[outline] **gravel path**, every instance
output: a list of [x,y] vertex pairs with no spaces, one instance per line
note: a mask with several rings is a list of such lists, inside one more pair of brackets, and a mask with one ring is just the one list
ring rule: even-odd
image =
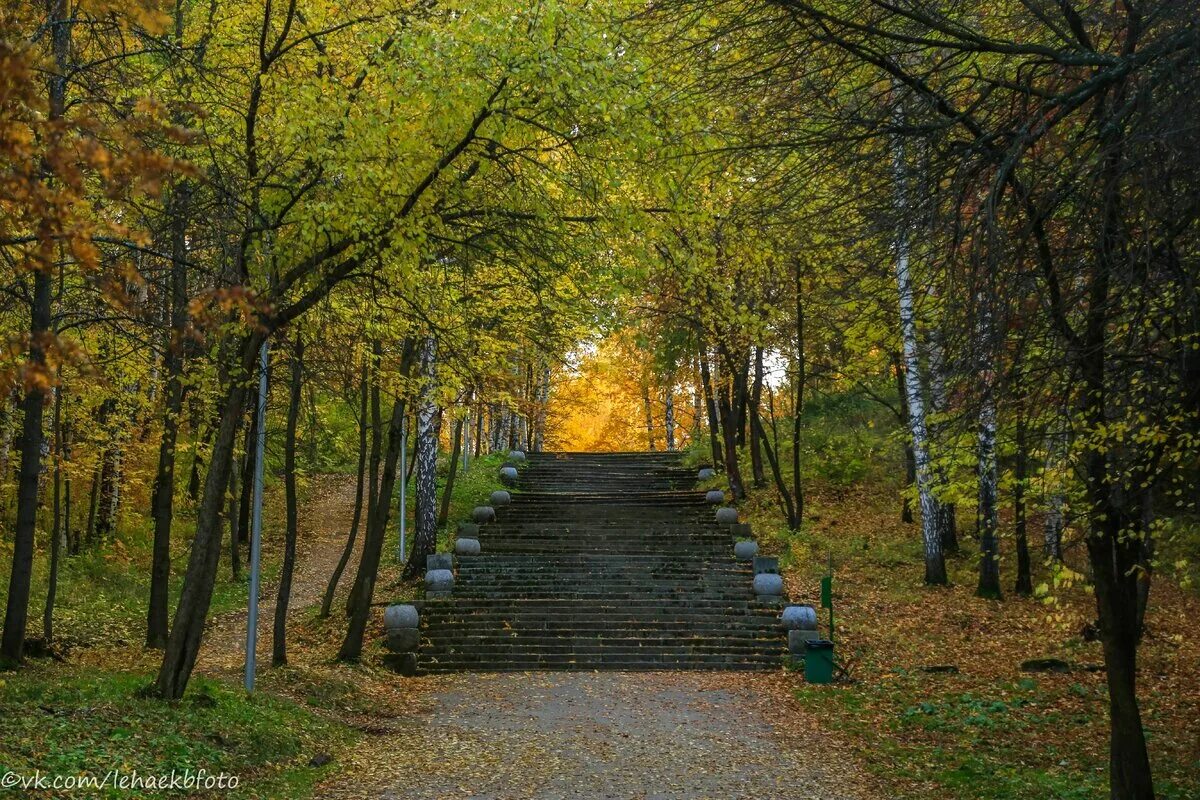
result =
[[[288,611],[289,621],[307,609],[320,604],[329,578],[343,550],[353,512],[355,488],[354,478],[342,475],[318,475],[313,477],[307,500],[299,517],[297,556]],[[197,666],[203,672],[220,675],[241,671],[245,658],[247,611],[240,610],[210,619]],[[278,587],[273,582],[261,588],[256,654],[260,664],[269,665],[273,638],[273,625]],[[353,555],[343,575],[337,602],[341,602],[349,585],[353,582],[364,533],[360,528]],[[269,546],[282,548],[282,543],[271,542]],[[222,576],[227,568],[227,562],[221,564]],[[244,549],[241,558],[249,558]]]
[[361,762],[321,789],[318,796],[336,798],[429,799],[604,798],[668,800],[678,798],[754,798],[764,800],[866,800],[874,796],[846,753],[815,727],[790,696],[783,676],[722,673],[576,673],[459,674],[428,679],[422,710],[375,739],[360,755]]
[[[350,753],[341,754],[339,769],[314,796],[334,800],[443,800],[456,797],[483,800],[555,800],[562,798],[638,800],[738,800],[871,800],[878,797],[837,738],[820,729],[789,691],[796,678],[779,673],[687,672],[566,672],[562,673],[454,674],[409,679],[383,674],[380,687],[395,698],[362,719],[346,719],[370,734]],[[301,520],[300,551],[290,610],[298,612],[319,602],[331,568],[340,553],[353,504],[353,482],[341,476],[317,477]],[[240,671],[244,654],[245,612],[236,612],[213,620],[200,658],[203,670],[220,675]],[[260,625],[260,659],[269,659],[274,588],[264,591]]]

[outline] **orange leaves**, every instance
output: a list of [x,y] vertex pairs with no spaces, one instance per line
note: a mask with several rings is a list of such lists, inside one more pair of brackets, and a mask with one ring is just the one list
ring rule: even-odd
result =
[[[32,339],[28,335],[10,337],[0,352],[0,396],[7,396],[17,387],[24,393],[36,390],[41,391],[48,402],[50,398],[50,390],[57,385],[57,375],[61,366],[72,365],[81,370],[86,367],[86,355],[76,342],[48,331]],[[27,358],[33,342],[44,356],[42,363]]]
[[[49,37],[31,38],[28,34],[36,19],[7,14],[0,18],[0,244],[7,261],[23,272],[44,271],[60,266],[90,275],[107,272],[95,281],[120,306],[127,286],[141,284],[131,261],[121,252],[103,253],[96,240],[100,238],[144,243],[148,237],[132,232],[124,220],[136,218],[124,205],[139,195],[158,195],[168,175],[190,173],[188,166],[157,151],[157,141],[186,139],[186,133],[168,119],[167,109],[151,98],[141,98],[115,110],[102,102],[74,103],[72,83],[61,118],[49,112],[46,75],[57,68],[44,49]],[[160,12],[149,4],[85,3],[76,13],[98,13],[102,5],[114,21],[149,28]],[[90,44],[80,44],[75,59],[90,59]]]
[[91,15],[118,18],[125,28],[142,28],[152,34],[161,34],[166,32],[171,22],[169,11],[169,5],[161,0],[76,0],[76,13],[83,12]]

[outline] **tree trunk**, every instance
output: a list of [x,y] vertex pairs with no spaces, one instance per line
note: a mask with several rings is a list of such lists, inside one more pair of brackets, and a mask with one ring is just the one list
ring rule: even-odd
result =
[[1014,522],[1014,534],[1017,558],[1017,574],[1014,590],[1018,595],[1029,596],[1033,593],[1030,556],[1028,544],[1027,529],[1026,486],[1028,474],[1027,422],[1024,407],[1019,409],[1016,425],[1013,500]]
[[997,508],[998,482],[998,470],[995,444],[996,436],[996,410],[991,388],[987,386],[980,413],[977,443],[978,473],[978,530],[981,550],[977,596],[998,598],[1002,595],[999,570],[998,514]]
[[352,555],[361,520],[363,505],[368,449],[367,450],[369,368],[365,359],[361,370],[360,391],[358,462],[354,509],[348,538],[326,588],[320,611],[320,618],[327,618],[330,613],[337,586]]
[[61,366],[57,371],[60,377],[55,393],[53,418],[54,440],[53,500],[51,538],[51,555],[46,598],[43,619],[43,641],[47,646],[53,641],[53,617],[64,534],[61,527],[62,520],[61,507],[63,442]]
[[1043,537],[1043,550],[1045,556],[1056,561],[1062,561],[1062,539],[1065,522],[1063,513],[1064,501],[1063,491],[1058,484],[1061,478],[1058,474],[1067,451],[1067,446],[1064,421],[1058,420],[1050,424],[1060,426],[1060,430],[1051,431],[1048,439],[1045,471],[1048,475],[1051,486],[1044,522]]
[[436,551],[437,517],[436,466],[437,456],[437,439],[435,429],[437,410],[435,395],[436,365],[436,344],[431,336],[422,341],[420,351],[420,372],[421,382],[416,406],[417,420],[417,436],[415,446],[417,464],[415,494],[415,525],[413,548],[405,573],[416,576],[424,573],[426,557]]
[[303,366],[304,344],[302,335],[297,331],[292,357],[289,399],[285,436],[285,460],[284,467],[286,518],[285,548],[279,583],[274,619],[272,650],[272,665],[277,667],[287,663],[286,646],[286,627],[291,588],[295,564],[298,533],[298,518],[296,472],[296,439],[299,411],[303,398]]
[[[251,414],[249,429],[246,438],[246,449],[242,469],[242,482],[239,512],[239,531],[241,543],[248,543],[251,531],[250,517],[252,508],[254,476],[257,465],[257,448],[252,444],[258,441],[258,428],[259,422],[257,414]],[[268,361],[267,370],[267,385],[269,393],[271,384],[271,365]],[[253,388],[248,388],[246,402],[247,406],[255,396]],[[256,376],[259,368],[257,363],[251,377]]]
[[750,353],[747,349],[743,358],[740,358],[736,367],[727,352],[727,364],[729,373],[733,376],[732,395],[731,400],[734,413],[733,417],[736,446],[740,448],[745,446],[747,442],[748,424],[748,412],[750,389]]
[[702,388],[705,397],[713,467],[718,469],[723,463],[717,409],[707,354],[702,347],[699,358]]
[[475,422],[474,455],[478,459],[483,453],[484,417],[484,405],[478,404]]
[[761,346],[756,346],[754,350],[754,375],[752,387],[749,398],[749,417],[751,426],[750,439],[750,444],[753,484],[756,489],[764,486],[766,481],[761,451],[761,443],[760,439],[763,432],[761,424],[755,424],[754,420],[760,413],[763,378],[763,355]]
[[[68,555],[78,554],[80,547],[78,531],[72,524],[72,481],[70,471],[66,470],[64,476],[64,504],[63,523],[64,527],[63,540]],[[66,411],[68,417],[64,423],[62,459],[65,464],[71,462],[72,450],[72,440],[74,429],[68,407]]]
[[468,472],[471,459],[473,420],[472,422],[470,395],[468,395],[465,404],[463,421],[461,453],[460,456],[461,468],[464,474]]
[[[928,437],[931,449],[943,439],[943,430],[945,423],[939,418],[947,412],[948,401],[945,383],[943,332],[938,328],[930,334],[928,366],[930,406],[936,421],[928,425]],[[933,498],[937,514],[943,553],[954,554],[959,552],[957,532],[957,513],[956,504],[941,500],[935,487]],[[946,470],[942,465],[933,460],[931,455],[931,474],[934,486],[938,488],[944,487],[948,482]]]
[[[21,459],[17,498],[17,514],[13,543],[13,553],[2,642],[0,646],[0,657],[15,663],[22,659],[28,617],[40,475],[42,466],[43,420],[46,392],[39,382],[29,381],[27,385],[23,406],[24,417],[22,430]],[[52,278],[48,270],[39,269],[34,275],[28,361],[34,371],[44,371],[46,367],[44,341],[50,330]]]
[[675,420],[674,405],[671,382],[672,381],[668,380],[666,389],[665,404],[665,425],[666,447],[668,451],[672,451],[676,450],[675,433],[676,422]]
[[201,485],[201,467],[203,463],[202,450],[207,446],[211,434],[216,425],[208,424],[196,439],[189,474],[187,493],[190,502],[194,505],[198,502]]
[[652,406],[649,387],[644,385],[643,390],[643,395],[645,422],[648,440],[648,450],[652,452],[656,450],[653,421]]
[[795,262],[796,326],[795,372],[793,378],[792,463],[792,488],[796,510],[796,531],[802,525],[804,514],[804,499],[801,466],[801,439],[802,419],[807,380],[807,365],[805,341],[805,312],[802,279],[802,264],[798,258]]
[[894,146],[894,178],[896,186],[897,209],[901,216],[897,229],[895,247],[895,270],[898,290],[900,327],[905,365],[905,388],[909,413],[909,431],[916,461],[917,485],[922,514],[922,535],[925,565],[925,580],[926,584],[943,585],[947,583],[939,510],[933,491],[933,482],[922,385],[912,282],[909,260],[908,227],[909,221],[903,218],[908,211],[907,182],[903,148],[898,141]]
[[240,479],[240,461],[235,454],[231,466],[230,485],[227,492],[226,521],[229,527],[229,544],[231,579],[237,582],[240,578],[240,545],[238,505]]
[[[14,532],[12,560],[3,633],[0,639],[0,660],[18,662],[22,659],[28,617],[39,487],[44,436],[43,415],[47,391],[39,380],[46,369],[45,339],[51,334],[52,263],[36,264],[30,301],[29,344],[21,451],[21,462],[17,496],[17,514]],[[67,0],[49,0],[47,26],[50,33],[56,69],[48,79],[48,116],[51,121],[61,119],[65,113],[68,61],[70,55],[71,29]]]
[[[1097,498],[1107,490],[1088,488],[1091,499],[1100,503],[1087,544],[1095,581],[1095,592],[1105,664],[1110,708],[1110,795],[1113,800],[1154,800],[1151,771],[1136,692],[1136,659],[1138,638],[1137,615],[1138,576],[1135,568],[1139,555],[1140,542],[1127,532],[1137,527],[1107,500]],[[1095,478],[1095,473],[1089,468],[1089,476]]]
[[729,395],[730,387],[726,385],[721,387],[718,393],[718,402],[722,419],[722,431],[724,439],[725,471],[733,499],[737,503],[746,497],[738,460],[738,453],[736,443],[736,418]]
[[441,528],[447,523],[458,464],[462,437],[466,419],[461,417],[456,421],[453,431],[449,470],[445,487],[444,487],[436,523],[436,528]]
[[99,486],[102,468],[102,454],[97,456],[97,461],[93,469],[89,498],[86,527],[86,542],[89,547],[95,544],[95,531]]
[[173,509],[176,443],[180,418],[183,408],[183,339],[188,316],[188,298],[186,256],[186,242],[190,187],[185,180],[174,187],[167,205],[171,221],[170,324],[164,356],[164,365],[166,380],[164,413],[157,468],[151,502],[151,512],[154,525],[150,589],[147,616],[146,647],[160,649],[165,646],[168,634],[168,598],[170,571],[170,539]]
[[[351,613],[347,633],[339,650],[338,660],[354,663],[359,660],[384,541],[401,454],[401,443],[407,404],[403,396],[398,396],[393,405],[388,431],[387,444],[375,507],[368,509],[367,524],[358,571],[351,593],[350,604]],[[400,376],[407,377],[410,371],[414,348],[412,340],[405,340],[400,365]]]
[[532,452],[542,452],[544,448],[547,417],[550,389],[551,371],[549,366],[544,366],[539,387],[537,418]]
[[98,542],[103,543],[114,533],[119,505],[119,487],[121,475],[121,448],[114,435],[104,452],[99,495],[95,535]]
[[[165,699],[178,699],[183,695],[196,661],[210,603],[219,560],[221,535],[220,512],[228,485],[235,438],[244,416],[246,393],[240,381],[235,378],[226,384],[218,430],[214,439],[210,463],[197,515],[194,534],[182,588],[164,655],[155,683],[155,692]],[[242,337],[238,351],[242,379],[254,373],[254,364],[265,338],[264,332],[256,331]]]
[[[257,454],[253,443],[257,441],[258,420],[256,414],[251,414],[249,426],[245,440],[246,446],[241,471],[243,478],[239,503],[238,520],[238,529],[241,543],[247,543],[250,535],[250,519],[254,471]],[[268,390],[271,381],[268,376]],[[249,397],[246,404],[249,405]]]
[[[1150,484],[1125,471],[1120,463],[1110,463],[1119,448],[1091,447],[1081,457],[1090,525],[1087,546],[1094,586],[1110,702],[1110,795],[1113,800],[1154,800],[1152,774],[1136,692],[1137,647],[1140,641],[1139,594],[1144,541],[1152,533],[1143,527],[1149,513]],[[1106,125],[1097,136],[1106,151],[1099,176],[1103,202],[1097,248],[1087,289],[1087,310],[1083,333],[1068,345],[1080,378],[1079,405],[1084,431],[1099,434],[1109,422],[1108,347],[1111,321],[1109,314],[1113,302],[1112,277],[1128,269],[1125,221],[1121,218],[1123,174],[1127,167],[1123,153],[1125,131],[1118,125]],[[1122,81],[1113,91],[1118,106],[1122,105],[1126,87]]]
[[[383,433],[380,392],[380,374],[382,355],[382,344],[377,340],[372,343],[371,372],[373,377],[370,393],[371,441],[368,464],[366,531],[372,530],[374,516],[379,506],[378,498],[381,461],[383,457]],[[359,584],[363,573],[362,560],[364,555],[360,553],[360,563],[355,575],[355,582],[346,598],[345,611],[347,617],[354,613],[354,604],[362,590]],[[403,458],[404,454],[400,453],[401,469],[404,469]]]
[[495,452],[499,446],[498,430],[497,409],[496,405],[490,403],[487,405],[488,427],[488,438],[489,452]]
[[766,454],[771,467],[773,476],[790,529],[794,531],[799,530],[800,522],[793,501],[782,475],[776,454],[765,434],[760,416],[753,408],[754,415],[751,420],[751,425],[757,429],[757,436]]

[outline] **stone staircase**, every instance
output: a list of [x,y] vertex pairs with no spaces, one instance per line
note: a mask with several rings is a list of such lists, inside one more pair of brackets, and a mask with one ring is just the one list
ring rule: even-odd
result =
[[421,643],[416,663],[419,672],[618,669],[623,670],[690,669],[761,670],[780,667],[787,651],[778,608],[759,601],[753,592],[751,565],[734,561],[732,535],[714,522],[714,509],[694,487],[695,473],[680,466],[678,453],[544,454],[530,454],[508,507],[497,508],[497,518],[480,529],[481,554],[459,557],[453,595],[421,603]]

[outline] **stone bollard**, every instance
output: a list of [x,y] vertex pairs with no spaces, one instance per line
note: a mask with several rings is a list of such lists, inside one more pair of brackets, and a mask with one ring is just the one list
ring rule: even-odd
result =
[[721,525],[730,525],[738,522],[738,513],[736,509],[731,507],[721,507],[716,510],[715,518],[717,523]]
[[705,496],[706,501],[710,504],[717,505],[724,503],[725,499],[725,495],[723,491],[719,489],[708,490]]
[[415,606],[408,604],[393,604],[385,607],[384,620],[386,630],[405,628],[419,628],[419,613]]
[[710,467],[700,468],[697,475],[697,479],[701,481],[709,480],[715,478],[716,474],[714,469]]
[[426,570],[454,570],[454,559],[452,554],[448,553],[435,553],[427,556]]
[[469,538],[473,539],[478,538],[480,530],[480,526],[474,523],[460,522],[457,528],[457,536],[461,538]]
[[764,574],[779,574],[778,563],[778,559],[774,557],[762,556],[756,556],[753,560],[753,570],[755,575]]
[[793,658],[803,660],[806,652],[806,642],[811,641],[816,641],[820,639],[820,633],[815,630],[788,630],[788,645],[789,651]]
[[453,571],[447,569],[431,569],[426,574],[426,598],[445,598],[451,596],[455,580]]
[[509,492],[504,490],[498,490],[491,493],[490,498],[490,504],[494,507],[505,507],[511,505],[511,496]]
[[806,652],[806,642],[821,639],[818,629],[818,617],[816,609],[810,605],[801,604],[786,607],[781,614],[781,624],[787,631],[789,651],[794,660],[803,660]]
[[781,602],[783,590],[783,581],[781,575],[769,573],[761,573],[755,575],[753,582],[753,589],[760,602],[773,604]]
[[386,646],[389,652],[396,653],[404,653],[415,652],[419,645],[419,628],[399,628],[392,630],[388,630],[386,636]]
[[745,540],[741,541],[737,541],[734,546],[734,554],[736,559],[740,561],[747,562],[752,561],[758,552],[758,546],[757,542],[750,540]]
[[511,450],[508,454],[508,459],[514,462],[521,463],[526,461],[526,454],[520,450]]
[[816,631],[818,627],[818,618],[816,610],[813,606],[805,604],[786,606],[781,615],[781,621],[784,628],[788,630]]
[[475,538],[457,538],[455,542],[455,554],[462,556],[474,556],[481,554],[481,545],[479,540]]
[[472,519],[477,524],[482,524],[494,521],[496,518],[495,509],[491,506],[476,506],[472,512]]
[[730,526],[730,533],[735,537],[741,539],[749,539],[753,536],[751,524],[747,523],[735,523]]
[[514,486],[517,482],[519,477],[518,472],[515,466],[505,466],[500,469],[499,475],[500,481],[507,486]]
[[384,658],[385,664],[398,673],[405,675],[413,675],[416,669],[416,652],[419,647],[420,634],[419,629],[419,614],[415,606],[404,604],[392,604],[385,609],[384,619],[386,634],[386,646],[388,653]]
[[406,652],[404,653],[385,653],[382,660],[385,666],[386,666],[396,673],[406,677],[411,677],[417,674],[417,652]]

